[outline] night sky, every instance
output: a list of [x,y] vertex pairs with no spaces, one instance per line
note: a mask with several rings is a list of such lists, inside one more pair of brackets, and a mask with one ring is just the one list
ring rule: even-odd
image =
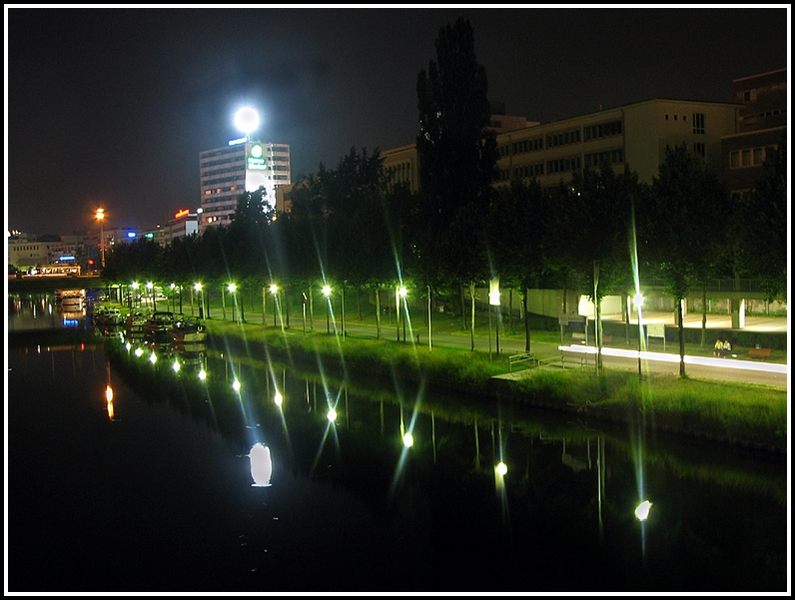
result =
[[505,102],[508,113],[546,122],[655,97],[732,101],[732,79],[788,66],[787,9],[640,9],[310,9],[39,9],[6,9],[6,168],[7,226],[35,233],[63,233],[94,228],[93,209],[102,204],[109,216],[106,227],[146,227],[165,222],[179,208],[199,205],[198,154],[240,136],[231,124],[233,111],[246,102],[258,108],[263,116],[259,139],[291,144],[293,177],[316,172],[320,161],[332,168],[352,146],[386,149],[414,142],[417,128],[416,74],[435,58],[434,42],[440,28],[463,15],[474,25],[476,57],[486,68],[491,99]]

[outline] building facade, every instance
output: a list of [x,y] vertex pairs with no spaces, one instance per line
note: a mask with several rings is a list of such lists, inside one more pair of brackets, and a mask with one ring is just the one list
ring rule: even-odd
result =
[[764,162],[771,150],[778,150],[786,142],[787,108],[787,69],[781,69],[733,80],[733,90],[736,101],[741,104],[738,114],[736,132],[722,138],[722,173],[725,186],[732,197],[740,197],[753,189],[755,181],[762,175]]
[[[506,185],[513,179],[528,181],[535,177],[543,187],[549,187],[570,180],[575,172],[587,168],[597,169],[605,162],[619,172],[626,166],[638,174],[640,180],[650,183],[664,159],[666,150],[684,143],[689,151],[705,160],[717,174],[722,170],[721,143],[723,137],[734,133],[740,105],[732,103],[703,102],[686,100],[654,99],[543,124],[534,124],[524,128],[497,134],[498,167],[498,185]],[[391,184],[407,184],[412,191],[419,190],[419,168],[416,147],[412,145],[383,151],[384,165]]]
[[266,191],[266,199],[272,208],[276,206],[276,188],[291,183],[290,164],[290,148],[288,144],[265,143],[257,141],[245,141],[241,143],[201,152],[199,158],[200,180],[200,201],[201,211],[198,225],[200,234],[208,227],[230,224],[236,209],[239,196],[244,193],[264,187]]

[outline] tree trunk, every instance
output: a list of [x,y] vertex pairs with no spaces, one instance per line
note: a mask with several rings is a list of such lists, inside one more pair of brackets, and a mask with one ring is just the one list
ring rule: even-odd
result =
[[594,342],[597,350],[595,365],[596,372],[598,375],[602,365],[601,342],[600,328],[601,324],[600,304],[601,304],[599,288],[600,268],[599,261],[593,261],[594,273],[594,287],[593,292],[595,338]]
[[468,329],[467,328],[465,309],[464,289],[462,285],[460,288],[461,314],[462,318],[462,330]]
[[701,348],[704,349],[706,344],[706,333],[707,311],[707,290],[706,288],[707,284],[706,279],[703,283],[702,294],[702,319],[701,342]]
[[676,306],[678,321],[679,351],[680,355],[680,363],[679,374],[683,379],[686,375],[685,370],[684,354],[685,356],[684,329],[682,305],[683,298],[680,296],[677,300],[677,308]]
[[469,286],[471,302],[471,322],[470,327],[471,347],[471,351],[475,351],[475,339],[474,335],[475,325],[475,286],[474,282],[470,282]]
[[512,304],[513,298],[513,288],[509,288],[509,316],[508,331],[513,335],[513,325],[512,310],[513,302]]
[[381,319],[380,296],[380,292],[378,287],[376,287],[375,292],[376,321],[376,326],[377,332],[376,339],[380,339],[381,335]]
[[529,318],[527,308],[527,288],[525,284],[523,284],[522,295],[522,305],[524,317],[525,343],[525,352],[530,352],[530,331]]

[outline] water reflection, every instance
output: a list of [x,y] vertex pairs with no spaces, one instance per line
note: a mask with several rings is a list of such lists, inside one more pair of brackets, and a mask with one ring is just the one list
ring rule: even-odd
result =
[[258,442],[251,447],[248,455],[251,465],[251,475],[253,480],[252,487],[271,487],[271,478],[273,469],[270,448]]
[[[273,451],[280,458],[280,469],[313,481],[333,481],[363,500],[373,510],[387,515],[404,514],[411,522],[429,511],[436,529],[448,537],[435,540],[435,551],[456,558],[467,574],[476,566],[461,554],[468,538],[477,545],[494,543],[495,550],[482,560],[488,564],[502,559],[515,568],[529,563],[536,578],[547,585],[567,560],[583,565],[578,581],[601,589],[600,581],[615,582],[648,559],[647,568],[629,582],[644,588],[652,581],[664,584],[673,564],[677,585],[702,581],[695,568],[695,550],[682,550],[698,538],[726,564],[742,565],[737,545],[780,543],[786,496],[785,475],[780,467],[730,457],[724,448],[694,450],[676,440],[644,444],[645,471],[670,484],[661,496],[655,485],[655,500],[666,508],[641,524],[643,548],[637,547],[638,522],[630,513],[636,505],[637,482],[631,442],[613,429],[600,430],[519,408],[428,397],[421,388],[404,396],[423,399],[407,408],[400,395],[373,388],[358,389],[346,381],[336,381],[327,373],[305,373],[293,380],[277,363],[232,357],[226,351],[223,357],[211,352],[196,367],[230,375],[204,381],[172,372],[170,361],[159,361],[153,366],[130,357],[131,372],[124,377],[145,398],[166,398],[175,408],[205,422],[247,453],[254,487],[271,484]],[[719,519],[749,521],[739,516],[750,507],[766,506],[757,526],[730,531],[728,544],[723,528],[705,524],[716,517],[699,510],[701,496],[727,504],[729,513]],[[490,457],[486,471],[481,469],[481,457]],[[232,391],[231,381],[243,382],[238,392]],[[657,521],[648,541],[646,526]],[[348,397],[344,416],[338,402]],[[123,347],[116,358],[123,360],[129,355]],[[318,384],[327,402],[318,401]]]

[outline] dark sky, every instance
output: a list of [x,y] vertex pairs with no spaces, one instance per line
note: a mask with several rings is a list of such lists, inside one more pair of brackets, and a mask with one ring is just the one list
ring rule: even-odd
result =
[[291,144],[293,177],[315,172],[320,162],[332,167],[352,146],[385,149],[414,142],[417,127],[416,74],[435,58],[434,42],[440,28],[463,15],[474,25],[476,57],[486,68],[491,99],[506,102],[507,112],[546,122],[654,97],[731,101],[731,79],[788,66],[786,9],[683,8],[579,9],[432,9],[412,8],[370,9],[43,9],[7,8],[7,226],[37,233],[64,233],[93,227],[92,210],[102,203],[109,215],[107,226],[145,227],[164,222],[179,208],[199,206],[198,153],[239,136],[232,126],[233,109],[247,102],[259,108],[264,117],[260,139]]

